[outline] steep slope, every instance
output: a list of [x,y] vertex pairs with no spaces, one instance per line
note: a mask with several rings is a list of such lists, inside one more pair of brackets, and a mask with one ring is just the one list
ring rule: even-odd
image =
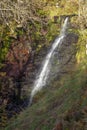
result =
[[[83,70],[83,65],[79,67],[78,67],[77,71],[72,74],[64,76],[60,81],[55,81],[48,87],[43,90],[35,97],[34,102],[31,107],[26,110],[22,113],[20,115],[14,122],[9,124],[9,126],[4,130],[25,130],[23,129],[30,130],[52,130],[55,126],[56,124],[61,125],[57,123],[60,122],[61,122],[63,126],[64,130],[70,128],[68,129],[72,130],[75,124],[77,128],[76,130],[81,130],[86,127],[87,124],[86,123],[87,109],[86,107],[87,103],[86,101],[87,97],[87,65]],[[62,130],[57,128],[54,130]]]
[[[64,45],[60,48],[60,56],[63,59],[61,63],[61,58],[60,58],[60,63],[64,64],[62,67],[58,67],[63,71],[60,71],[55,79],[46,87],[34,97],[32,106],[31,106],[25,110],[20,114],[16,120],[11,121],[9,125],[4,129],[7,130],[25,130],[23,129],[30,130],[50,130],[54,128],[54,130],[60,130],[64,129],[65,130],[69,129],[71,130],[75,128],[76,126],[77,130],[84,129],[82,128],[86,129],[86,118],[87,114],[86,109],[87,102],[86,104],[87,94],[87,66],[86,59],[85,55],[81,56],[83,55],[80,56],[81,50],[79,49],[77,57],[78,60],[78,56],[84,58],[79,63],[75,63],[76,59],[75,58],[76,52],[75,48],[76,48],[75,42],[76,43],[78,38],[77,35],[70,33],[71,34],[67,34],[66,38],[63,42]],[[73,60],[75,60],[74,62],[74,67],[72,67],[71,68],[71,64]],[[73,51],[74,53],[74,57],[72,58],[70,58]],[[67,64],[65,65],[66,62],[69,61],[68,59],[70,59],[70,61],[69,63],[70,65]],[[80,44],[81,40],[81,35],[79,39],[80,39],[78,44]],[[56,64],[56,62],[54,65],[55,68]],[[70,47],[69,47],[71,44],[71,50]],[[68,56],[66,59],[66,55]],[[72,44],[73,41],[74,45]],[[61,72],[66,72],[64,73]]]
[[[7,127],[1,129],[4,130],[33,130],[83,130],[87,130],[87,55],[85,55],[85,49],[87,36],[87,32],[86,25],[84,17],[85,15],[79,14],[83,16],[78,18],[78,16],[72,18],[70,22],[71,27],[69,31],[79,33],[79,41],[77,45],[74,47],[76,48],[74,58],[76,63],[74,67],[75,68],[71,68],[71,65],[65,67],[66,70],[70,69],[69,73],[68,74],[64,71],[60,72],[60,76],[59,76],[53,79],[50,84],[46,87],[34,97],[32,106],[31,106],[25,110],[15,117],[15,119],[11,118],[8,123]],[[44,40],[52,41],[54,36],[56,36],[59,32],[60,25],[62,24],[64,19],[66,16],[70,16],[70,17],[75,14],[77,15],[78,13],[78,9],[79,5],[78,0],[64,0],[58,1],[57,9],[55,6],[56,0],[50,2],[49,0],[44,0],[50,3],[44,8],[46,12],[50,11],[50,16],[53,20],[48,20],[49,25],[48,30],[50,31],[46,32],[46,26],[45,28],[43,25],[44,29],[42,32],[46,39]],[[40,38],[40,34],[36,33],[32,28],[35,37],[38,39],[37,44],[39,40],[40,43],[41,42]],[[67,44],[67,56],[72,52],[68,46]],[[39,44],[36,51],[40,50],[43,47],[39,46],[42,44]],[[60,50],[64,52],[63,55],[66,55],[65,51],[66,51],[63,47],[64,50]],[[37,22],[37,24],[35,24],[36,30],[38,29],[37,26],[39,27]],[[56,21],[52,18],[54,17],[54,19],[57,18],[56,23],[53,23]],[[43,13],[40,11],[39,13],[43,16]],[[65,59],[64,57],[64,62],[66,61],[68,57]],[[71,38],[69,38],[69,40],[74,40]],[[62,62],[61,58],[59,62]],[[83,10],[83,6],[81,3],[82,8]],[[4,115],[3,120],[4,120],[5,116]],[[41,52],[40,55],[42,56]],[[56,15],[58,16],[56,17],[53,16],[57,16]],[[81,12],[84,14],[82,11]],[[62,17],[63,19],[60,18]],[[76,53],[77,50],[77,55]]]

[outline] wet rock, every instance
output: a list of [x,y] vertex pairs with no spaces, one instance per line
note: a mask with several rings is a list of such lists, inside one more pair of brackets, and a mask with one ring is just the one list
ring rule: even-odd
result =
[[73,33],[69,33],[68,35],[67,33],[63,41],[60,46],[60,47],[57,48],[54,53],[51,59],[52,68],[50,73],[50,77],[49,78],[53,79],[51,80],[55,79],[55,78],[70,72],[72,68],[74,68],[76,61],[76,54],[77,50],[76,48],[76,44],[78,41],[78,35]]

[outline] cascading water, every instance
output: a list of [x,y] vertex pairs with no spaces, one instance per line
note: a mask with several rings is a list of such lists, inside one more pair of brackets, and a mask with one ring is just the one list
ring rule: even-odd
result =
[[38,77],[35,82],[31,93],[30,100],[30,105],[32,102],[32,100],[35,94],[43,88],[44,85],[45,87],[46,83],[46,82],[48,78],[50,70],[50,60],[53,53],[55,49],[61,45],[62,41],[63,40],[65,36],[68,23],[68,18],[66,18],[64,22],[64,24],[61,30],[60,35],[58,38],[57,37],[53,44],[51,49],[47,55],[43,63],[43,64],[40,74],[39,73]]

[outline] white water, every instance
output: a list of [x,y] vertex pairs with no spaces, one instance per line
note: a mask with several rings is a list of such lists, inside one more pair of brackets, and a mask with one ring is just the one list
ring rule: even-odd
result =
[[51,49],[47,55],[44,62],[43,63],[42,69],[39,75],[38,76],[38,77],[35,82],[31,93],[30,100],[30,105],[32,102],[32,100],[35,94],[43,88],[44,85],[45,87],[46,83],[46,82],[48,78],[50,70],[50,60],[53,53],[56,48],[60,46],[58,45],[61,45],[63,39],[64,39],[67,27],[68,22],[68,18],[66,18],[64,22],[64,24],[61,30],[60,35],[54,42]]

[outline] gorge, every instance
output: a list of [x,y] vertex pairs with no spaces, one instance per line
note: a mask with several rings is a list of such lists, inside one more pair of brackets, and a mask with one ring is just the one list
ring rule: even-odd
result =
[[34,0],[11,0],[4,0],[0,2],[0,66],[0,130],[63,130],[87,130],[87,68],[87,56],[86,52],[87,36],[87,2],[84,0]]

